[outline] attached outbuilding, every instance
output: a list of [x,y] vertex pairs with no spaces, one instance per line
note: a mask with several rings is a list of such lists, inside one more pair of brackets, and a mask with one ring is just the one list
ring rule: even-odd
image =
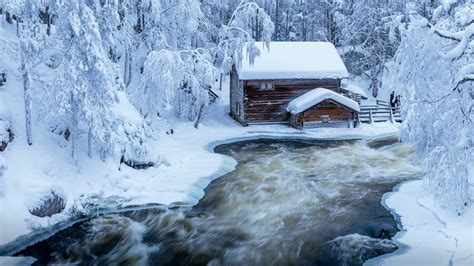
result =
[[359,104],[355,101],[335,92],[334,91],[322,88],[316,88],[292,100],[288,105],[287,110],[290,114],[290,125],[298,129],[329,126],[336,127],[353,127],[355,123],[357,113],[360,112]]
[[[350,91],[341,89],[341,80],[348,78],[348,72],[342,60],[333,44],[326,42],[271,42],[269,50],[263,43],[256,43],[261,53],[252,64],[245,56],[240,66],[233,66],[230,77],[230,115],[244,125],[277,123],[290,124],[290,120],[295,119],[299,115],[303,115],[303,125],[318,120],[325,119],[328,115],[332,121],[348,118],[353,115],[357,108],[343,105],[340,101],[335,101],[341,97],[351,99],[358,105],[357,101],[361,99],[357,94]],[[293,114],[290,110],[289,102],[311,91],[317,88],[324,89],[339,95],[310,106],[302,112]],[[246,55],[246,48],[243,49],[242,54]],[[312,107],[319,111],[311,111]],[[325,125],[335,125],[327,123]]]

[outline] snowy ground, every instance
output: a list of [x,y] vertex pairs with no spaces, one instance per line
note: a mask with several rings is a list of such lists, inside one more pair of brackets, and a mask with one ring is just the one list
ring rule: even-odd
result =
[[396,235],[395,239],[400,249],[393,253],[378,257],[368,262],[367,265],[474,265],[474,209],[471,205],[462,216],[458,216],[455,212],[436,206],[432,195],[427,194],[423,186],[423,180],[417,180],[404,183],[394,192],[386,194],[384,201],[387,207],[394,213],[399,216],[403,230]]

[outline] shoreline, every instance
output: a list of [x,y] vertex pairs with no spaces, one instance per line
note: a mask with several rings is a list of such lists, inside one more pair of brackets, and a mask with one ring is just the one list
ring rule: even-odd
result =
[[394,215],[400,220],[401,229],[392,240],[401,248],[393,252],[379,256],[367,261],[364,265],[474,265],[474,230],[473,219],[474,209],[471,205],[463,215],[459,216],[452,211],[436,205],[433,196],[425,190],[423,177],[418,179],[402,182],[391,192],[384,194],[382,204]]
[[[389,124],[379,125],[381,132],[373,131],[373,126],[367,126],[363,128],[349,129],[320,129],[303,132],[286,127],[274,126],[262,126],[246,128],[238,127],[223,127],[218,130],[220,134],[216,134],[208,138],[203,139],[198,136],[193,136],[193,138],[189,138],[189,134],[184,134],[190,141],[194,143],[197,152],[202,161],[211,158],[220,163],[205,164],[206,171],[195,171],[193,176],[188,176],[184,179],[188,184],[180,184],[182,193],[174,194],[165,202],[145,197],[140,199],[134,198],[120,206],[112,206],[112,211],[118,208],[135,208],[132,206],[143,206],[149,204],[156,204],[171,205],[176,204],[193,206],[201,199],[204,194],[204,190],[211,181],[233,170],[237,162],[232,158],[225,155],[214,153],[214,148],[219,145],[240,141],[265,138],[284,139],[333,140],[373,140],[389,138],[398,138],[398,128]],[[31,229],[0,245],[0,249],[6,254],[12,254],[14,250],[18,249],[18,241],[23,244],[28,243],[27,246],[46,238],[47,235],[54,234],[50,229],[57,227],[56,232],[68,226],[76,221],[70,221],[71,217],[59,213],[60,219],[54,220],[54,216],[50,218],[37,218],[45,222],[43,227],[36,229],[40,232],[31,235],[33,231]],[[187,162],[191,164],[186,166],[192,170],[198,168],[199,162]],[[208,128],[203,127],[199,135],[204,136]],[[174,168],[169,166],[161,166],[157,168],[167,168],[171,173]],[[173,147],[175,151],[187,145],[185,144]],[[208,175],[199,173],[209,172],[209,168],[214,171]],[[183,123],[177,128],[190,126]],[[171,191],[158,191],[166,195]],[[181,128],[178,132],[186,132],[186,129]],[[171,165],[180,163],[172,160]],[[162,141],[172,145],[173,143]],[[163,182],[168,181],[164,178]]]

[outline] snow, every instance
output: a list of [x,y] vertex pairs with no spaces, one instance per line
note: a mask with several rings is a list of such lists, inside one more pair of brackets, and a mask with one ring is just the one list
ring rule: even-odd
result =
[[395,236],[394,241],[401,248],[393,253],[384,255],[368,261],[366,265],[474,265],[474,225],[473,221],[474,213],[474,209],[472,205],[459,217],[456,212],[437,206],[432,195],[427,193],[424,184],[424,180],[421,179],[404,183],[394,192],[386,194],[383,201],[385,205],[399,218],[403,229]]
[[289,102],[287,109],[287,111],[293,114],[298,114],[305,111],[310,108],[324,101],[329,99],[334,101],[354,111],[359,112],[360,110],[358,103],[342,95],[330,90],[322,88],[316,88],[296,98]]
[[112,108],[113,112],[126,121],[133,123],[141,123],[143,119],[142,118],[140,114],[136,109],[130,102],[124,91],[118,91],[117,94],[118,98],[118,102],[113,105]]
[[364,90],[360,87],[356,85],[350,83],[346,80],[342,80],[341,83],[341,89],[357,94],[361,96],[362,96],[362,98],[368,99],[368,97]]
[[[269,49],[265,48],[264,43],[260,42],[256,44],[260,51],[260,56],[256,57],[252,66],[250,59],[245,56],[239,69],[239,77],[241,80],[292,79],[318,79],[329,78],[340,79],[348,77],[348,72],[342,60],[333,44],[328,42],[271,42]],[[246,56],[246,47],[242,53]]]
[[[0,251],[9,246],[1,246],[12,241],[22,243],[26,238],[18,239],[21,235],[32,233],[29,241],[34,241],[53,226],[73,220],[77,210],[91,214],[93,210],[85,206],[91,205],[100,212],[146,204],[196,204],[204,194],[204,189],[214,179],[234,169],[237,163],[233,158],[212,152],[215,146],[234,141],[261,138],[364,139],[374,139],[400,135],[397,125],[389,123],[376,123],[372,125],[362,125],[358,128],[320,128],[301,131],[283,125],[268,125],[243,127],[225,115],[228,110],[228,97],[220,97],[218,103],[206,110],[207,113],[198,130],[191,123],[177,122],[172,125],[175,134],[159,133],[158,141],[147,146],[151,155],[162,158],[163,162],[159,167],[142,170],[136,170],[123,165],[119,168],[119,162],[110,158],[102,160],[95,153],[90,159],[86,155],[86,147],[79,147],[77,161],[71,158],[69,142],[34,121],[33,125],[34,145],[26,145],[22,76],[19,72],[18,41],[14,34],[16,26],[5,23],[0,28],[0,50],[4,56],[0,57],[0,67],[8,72],[8,83],[0,88],[0,118],[10,121],[16,137],[0,155]],[[385,196],[383,202],[400,220],[403,230],[394,237],[400,249],[394,253],[369,261],[368,265],[411,265],[415,264],[438,265],[474,265],[473,234],[473,206],[468,206],[460,217],[454,212],[437,206],[433,197],[425,192],[423,179],[402,184],[396,191]],[[345,78],[349,75],[333,44],[321,42],[293,43],[272,42],[268,51],[259,43],[261,55],[252,66],[246,57],[239,72],[242,79],[308,78]],[[61,192],[67,200],[65,212],[48,217],[41,218],[33,216],[28,212],[28,208],[52,189]],[[143,120],[135,108],[131,105],[125,92],[117,92],[118,102],[111,108],[118,116],[133,123]],[[457,57],[472,35],[474,29],[472,25],[460,32],[451,35],[464,41],[443,57]],[[0,257],[0,265],[29,263],[27,258]],[[465,127],[457,146],[467,145],[470,129]],[[472,76],[472,66],[468,65],[460,71],[458,81],[463,77]],[[314,102],[318,97],[302,97],[297,107]],[[472,190],[474,167],[470,165],[470,187]],[[138,75],[134,75],[130,86],[135,86],[139,81]],[[86,136],[83,131],[79,136],[84,144]],[[219,94],[228,96],[228,87]],[[432,71],[438,75],[442,72]]]

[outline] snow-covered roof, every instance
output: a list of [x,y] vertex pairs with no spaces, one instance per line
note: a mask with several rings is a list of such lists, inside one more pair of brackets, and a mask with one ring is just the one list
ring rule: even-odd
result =
[[331,100],[340,104],[354,111],[358,112],[360,111],[358,103],[342,95],[330,90],[322,88],[316,88],[290,101],[287,107],[287,111],[293,114],[298,114],[305,111],[314,106],[326,100]]
[[254,59],[254,63],[252,66],[246,55],[246,46],[243,51],[244,58],[238,73],[241,80],[290,79],[312,79],[335,78],[340,79],[348,77],[348,72],[342,60],[333,44],[328,42],[271,42],[269,50],[265,47],[263,42],[256,43],[261,55]]
[[368,97],[364,90],[358,86],[351,84],[346,80],[342,80],[344,81],[341,81],[341,89],[357,94],[361,96],[362,98],[367,99],[368,99]]

